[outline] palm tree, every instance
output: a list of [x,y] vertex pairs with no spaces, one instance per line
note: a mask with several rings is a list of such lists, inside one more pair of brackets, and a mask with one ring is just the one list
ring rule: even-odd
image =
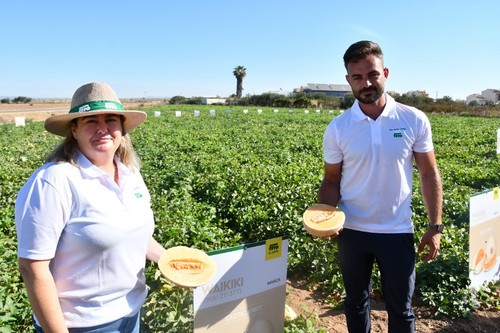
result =
[[243,66],[236,66],[238,67],[234,68],[233,73],[237,80],[236,91],[236,96],[237,98],[241,98],[242,93],[243,89],[243,79],[246,75],[246,68]]

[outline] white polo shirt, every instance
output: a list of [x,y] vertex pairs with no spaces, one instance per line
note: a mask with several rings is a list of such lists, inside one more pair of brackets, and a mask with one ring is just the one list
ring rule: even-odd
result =
[[16,202],[15,213],[18,242],[18,256],[34,260],[51,260],[50,269],[54,278],[62,310],[68,327],[88,327],[110,322],[125,316],[133,315],[142,307],[147,294],[144,271],[147,249],[153,233],[154,219],[150,204],[150,195],[139,172],[132,172],[117,160],[120,179],[120,187],[115,183],[112,177],[93,165],[87,158],[80,154],[77,167],[67,163],[48,163],[38,169],[21,189]]
[[357,101],[346,112],[332,120],[325,130],[323,142],[324,157],[325,163],[334,164],[343,162],[341,183],[339,208],[346,214],[345,228],[366,232],[381,233],[413,233],[411,204],[413,165],[413,152],[428,152],[433,150],[431,128],[427,117],[422,111],[396,102],[392,97],[386,94],[387,102],[382,114],[374,121],[362,112]]

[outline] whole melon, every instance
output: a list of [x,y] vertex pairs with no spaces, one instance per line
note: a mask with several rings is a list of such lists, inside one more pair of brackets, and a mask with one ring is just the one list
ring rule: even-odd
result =
[[326,204],[317,204],[307,208],[303,215],[303,224],[307,232],[316,237],[327,237],[339,231],[343,226],[345,219],[345,214],[337,208]]
[[176,246],[168,249],[162,254],[158,262],[159,269],[164,277],[176,285],[190,288],[197,287],[206,283],[212,279],[216,272],[217,266],[214,260],[204,252],[198,249],[186,247],[187,246]]
[[258,319],[253,323],[248,331],[248,333],[274,333],[274,330],[272,324],[266,319]]

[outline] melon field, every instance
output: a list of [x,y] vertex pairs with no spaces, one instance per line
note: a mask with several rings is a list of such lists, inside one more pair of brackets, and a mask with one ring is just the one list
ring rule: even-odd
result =
[[[151,193],[156,222],[155,238],[166,247],[182,245],[210,251],[284,235],[289,238],[288,272],[290,276],[299,276],[326,295],[325,300],[333,307],[342,306],[343,286],[337,261],[337,243],[311,239],[302,228],[302,212],[316,201],[316,194],[323,175],[322,138],[325,127],[340,111],[297,110],[262,108],[250,108],[234,107],[229,114],[226,107],[157,106],[147,109],[149,120],[130,134],[142,162],[142,174]],[[477,309],[500,309],[498,285],[488,284],[478,292],[469,291],[469,196],[500,185],[500,162],[496,153],[496,135],[500,119],[489,118],[429,115],[432,126],[437,159],[443,181],[444,197],[443,221],[446,225],[439,257],[430,263],[417,262],[416,300],[433,310],[434,316],[453,317],[468,317]],[[0,239],[0,332],[31,332],[31,311],[17,266],[14,204],[17,192],[34,170],[42,164],[46,156],[61,139],[43,130],[43,123],[28,121],[25,127],[16,127],[11,124],[0,125],[0,228],[2,235]],[[155,265],[148,263],[147,274],[150,293],[142,313],[143,332],[189,332],[193,330],[192,291],[170,285],[161,276]],[[415,172],[413,208],[417,242],[427,227],[427,220]],[[285,332],[304,332],[308,324],[301,317],[285,324]],[[379,293],[379,275],[373,277],[374,293]],[[194,116],[194,109],[200,110],[200,116]],[[177,117],[174,111],[181,111],[183,116]],[[320,332],[309,326],[308,332]],[[215,110],[215,116],[210,115],[210,109]]]

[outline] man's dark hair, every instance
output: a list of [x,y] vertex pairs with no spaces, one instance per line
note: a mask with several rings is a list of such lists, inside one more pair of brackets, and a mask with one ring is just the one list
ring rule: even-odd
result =
[[360,41],[353,44],[347,49],[343,57],[345,67],[347,70],[347,65],[352,62],[357,62],[362,59],[370,55],[373,55],[379,58],[383,61],[383,53],[379,45],[373,42],[364,40],[365,41]]

